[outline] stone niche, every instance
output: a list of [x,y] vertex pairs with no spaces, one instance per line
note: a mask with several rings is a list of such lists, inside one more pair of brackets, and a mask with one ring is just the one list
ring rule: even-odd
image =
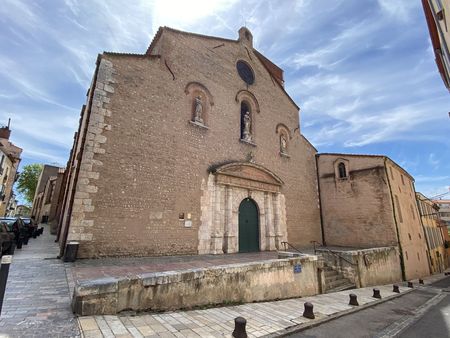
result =
[[201,213],[201,222],[198,235],[199,241],[198,254],[218,254],[239,252],[239,206],[244,199],[251,198],[256,204],[258,208],[259,238],[259,246],[261,251],[270,251],[280,249],[282,241],[287,241],[287,234],[285,204],[285,197],[280,191],[283,182],[279,177],[267,169],[257,164],[245,162],[234,162],[217,167],[211,170],[207,181],[202,182]]

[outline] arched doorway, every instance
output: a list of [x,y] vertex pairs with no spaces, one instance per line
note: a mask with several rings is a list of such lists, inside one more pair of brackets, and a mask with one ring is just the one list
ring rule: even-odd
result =
[[255,252],[260,250],[259,243],[259,224],[258,209],[256,204],[251,198],[245,198],[241,203],[239,207],[239,252]]

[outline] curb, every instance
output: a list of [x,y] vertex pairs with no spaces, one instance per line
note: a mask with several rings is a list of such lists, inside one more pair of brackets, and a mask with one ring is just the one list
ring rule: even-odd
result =
[[395,337],[399,335],[406,330],[412,325],[419,321],[425,314],[427,310],[441,302],[446,296],[445,292],[440,292],[417,308],[413,316],[405,316],[399,321],[394,323],[387,327],[382,331],[378,334],[373,337],[375,338],[386,338]]
[[[418,288],[412,288],[414,289],[409,289],[399,294],[389,296],[380,300],[378,300],[359,306],[346,310],[333,314],[324,318],[301,324],[291,326],[264,336],[262,336],[266,338],[285,337],[294,333],[300,332],[305,330],[311,328],[315,327],[327,322],[371,307],[402,296],[414,291]],[[446,278],[450,276],[445,276],[442,272],[442,276],[433,280],[428,284],[423,285],[425,286],[431,286],[431,284]]]
[[410,289],[398,294],[389,296],[380,300],[378,300],[359,306],[333,314],[324,318],[316,320],[310,322],[297,325],[294,325],[283,330],[277,331],[268,335],[263,336],[264,338],[268,338],[285,337],[289,335],[303,331],[307,329],[315,327],[332,320],[363,310],[379,304],[383,303],[392,299],[400,297],[409,293],[416,289]]

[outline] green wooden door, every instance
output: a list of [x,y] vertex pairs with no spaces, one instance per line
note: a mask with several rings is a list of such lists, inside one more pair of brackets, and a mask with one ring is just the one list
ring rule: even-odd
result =
[[258,210],[256,205],[254,201],[249,198],[245,198],[241,203],[239,209],[239,252],[254,252],[259,251],[259,233]]

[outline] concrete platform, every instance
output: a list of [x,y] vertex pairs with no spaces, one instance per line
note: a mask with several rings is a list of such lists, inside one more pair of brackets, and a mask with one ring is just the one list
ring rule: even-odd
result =
[[73,294],[72,309],[79,315],[94,315],[115,314],[125,310],[144,311],[144,310],[163,311],[224,304],[272,300],[314,295],[321,292],[321,277],[319,273],[322,263],[315,255],[308,255],[279,259],[276,252],[263,252],[250,254],[210,255],[165,257],[125,258],[78,261],[69,269],[68,274],[72,276]]

